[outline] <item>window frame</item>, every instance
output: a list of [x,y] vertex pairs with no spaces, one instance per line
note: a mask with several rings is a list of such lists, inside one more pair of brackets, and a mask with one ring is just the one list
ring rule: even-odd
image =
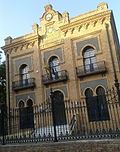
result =
[[[104,88],[102,87],[98,87],[96,90],[96,96],[93,95],[93,92],[91,88],[87,88],[85,91],[86,101],[88,116],[89,123],[90,122],[99,121],[103,121],[110,120],[108,107],[106,99],[105,92]],[[102,92],[103,90],[102,94],[98,95],[100,94],[97,94],[97,90],[100,88],[101,90],[101,88],[103,89]],[[88,90],[89,91],[88,93],[90,94],[87,94],[87,92]]]
[[84,70],[86,73],[95,71],[95,70],[97,67],[97,60],[95,54],[95,49],[93,47],[89,46],[88,46],[84,48],[83,53],[83,60]]
[[20,79],[21,84],[24,85],[28,84],[28,81],[30,77],[29,72],[29,66],[26,64],[22,64],[19,69]]
[[50,75],[51,79],[56,80],[54,79],[58,79],[61,75],[60,71],[60,67],[59,58],[56,56],[51,56],[48,62],[50,71]]

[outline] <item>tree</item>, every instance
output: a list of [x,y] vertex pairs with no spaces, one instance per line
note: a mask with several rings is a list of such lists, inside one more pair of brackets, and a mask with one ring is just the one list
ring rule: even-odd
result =
[[5,61],[1,64],[0,65],[0,104],[2,102],[6,103],[6,72]]

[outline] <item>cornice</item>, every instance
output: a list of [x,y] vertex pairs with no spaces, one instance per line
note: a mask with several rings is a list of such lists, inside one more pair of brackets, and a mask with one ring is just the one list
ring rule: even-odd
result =
[[31,34],[23,36],[13,39],[12,38],[12,42],[11,43],[6,45],[0,48],[5,51],[5,52],[9,50],[13,50],[13,48],[16,52],[18,48],[21,50],[25,47],[28,48],[29,45],[34,46],[35,43],[38,39],[39,41],[40,36],[35,34],[33,34],[29,35]]
[[66,31],[74,28],[78,26],[79,26],[80,29],[82,26],[86,26],[86,29],[89,25],[89,24],[93,23],[93,26],[95,26],[95,25],[98,21],[102,23],[103,23],[103,19],[105,22],[105,19],[109,18],[110,21],[111,11],[112,10],[106,10],[108,11],[100,12],[95,12],[97,13],[90,16],[86,16],[82,15],[85,17],[79,16],[81,17],[76,17],[79,19],[73,22],[68,23],[70,24],[62,25],[60,28],[62,32],[68,32]]

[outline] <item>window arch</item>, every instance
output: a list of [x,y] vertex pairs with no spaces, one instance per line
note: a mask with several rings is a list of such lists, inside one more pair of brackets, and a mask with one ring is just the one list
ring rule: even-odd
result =
[[27,83],[27,81],[30,77],[29,72],[28,74],[29,69],[28,65],[24,64],[23,63],[20,67],[19,72],[20,70],[20,79],[23,84]]
[[96,60],[95,51],[93,47],[89,46],[88,46],[84,48],[83,53],[83,61],[85,72],[90,72],[94,71],[97,67]]
[[54,56],[52,56],[49,60],[49,61],[50,75],[52,79],[57,79],[60,75],[60,68],[59,61],[58,57]]
[[97,87],[96,92],[97,95],[105,95],[105,90],[102,86],[98,86],[100,87]]
[[23,101],[22,100],[18,102],[20,103],[18,104],[19,108],[24,108],[24,106],[25,106]]
[[88,97],[92,97],[93,96],[93,92],[92,89],[88,88],[85,90],[85,96]]
[[33,101],[30,99],[28,99],[27,102],[27,107],[32,107],[33,105]]

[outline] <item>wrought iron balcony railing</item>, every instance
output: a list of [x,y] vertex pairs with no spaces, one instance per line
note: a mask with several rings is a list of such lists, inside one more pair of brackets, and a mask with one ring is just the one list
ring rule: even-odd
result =
[[25,79],[13,82],[12,87],[14,91],[16,91],[30,88],[34,88],[35,86],[35,78],[28,78],[30,79]]
[[104,73],[108,70],[107,69],[105,65],[105,61],[100,61],[102,62],[98,62],[90,64],[84,65],[85,66],[80,66],[76,68],[76,72],[78,77],[82,77],[95,74]]
[[59,82],[66,81],[67,81],[68,77],[68,74],[66,70],[61,70],[63,71],[56,71],[53,75],[52,73],[43,75],[42,78],[42,82],[45,86],[46,85]]

